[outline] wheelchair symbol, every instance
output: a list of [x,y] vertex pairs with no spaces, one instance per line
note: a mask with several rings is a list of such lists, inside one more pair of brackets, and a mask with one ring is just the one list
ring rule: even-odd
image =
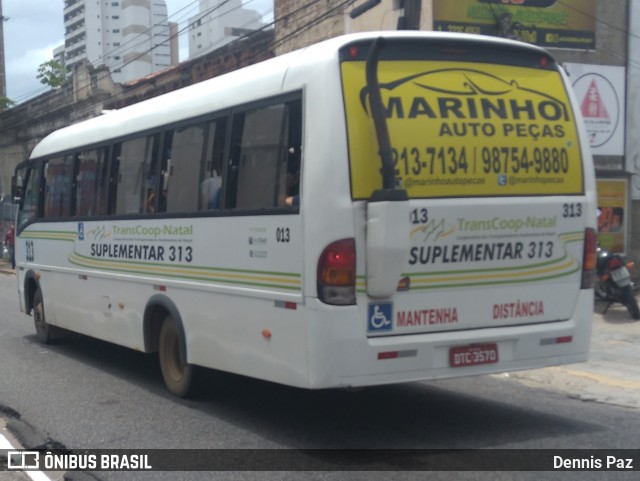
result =
[[368,315],[368,331],[388,331],[392,330],[392,314],[393,310],[392,303],[379,303],[377,304],[369,304]]

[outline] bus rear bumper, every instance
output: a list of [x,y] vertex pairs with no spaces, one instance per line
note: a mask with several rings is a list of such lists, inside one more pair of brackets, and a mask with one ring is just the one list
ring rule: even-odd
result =
[[411,335],[367,338],[362,334],[341,340],[332,339],[331,345],[322,346],[321,342],[315,343],[316,348],[310,351],[309,388],[357,387],[492,374],[582,362],[588,359],[593,312],[593,291],[581,291],[579,302],[572,318],[567,320],[525,325]]

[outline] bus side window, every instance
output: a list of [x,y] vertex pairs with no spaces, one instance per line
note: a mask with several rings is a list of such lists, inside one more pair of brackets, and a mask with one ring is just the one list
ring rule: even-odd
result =
[[98,170],[96,173],[95,196],[94,201],[94,215],[105,215],[109,213],[109,207],[108,203],[109,197],[109,186],[110,182],[109,173],[109,149],[107,146],[97,150],[98,160]]
[[118,142],[112,145],[110,156],[110,167],[107,166],[109,178],[108,183],[108,204],[107,213],[110,214],[117,213],[117,200],[119,196],[119,167],[121,155],[122,143]]
[[76,180],[75,216],[105,215],[107,211],[108,177],[107,169],[108,165],[107,161],[108,149],[106,148],[99,149],[80,152],[77,172]]
[[295,176],[299,173],[295,159],[300,152],[299,146],[290,146],[291,106],[298,104],[296,102],[277,104],[234,115],[230,164],[233,174],[237,176],[237,180],[233,178],[229,180],[236,183],[229,190],[230,194],[227,198],[231,207],[239,209],[261,209],[285,206],[287,197],[291,193],[297,193]]
[[26,175],[26,184],[22,203],[22,207],[19,211],[18,226],[19,227],[23,226],[38,216],[41,195],[41,164],[36,164],[29,169]]
[[166,206],[161,202],[158,211],[175,212],[189,212],[196,211],[198,207],[198,192],[200,177],[200,167],[202,160],[204,147],[206,124],[197,124],[197,125],[181,128],[166,132],[163,150],[162,182],[163,197],[166,201]]
[[286,161],[286,178],[284,186],[285,190],[285,194],[279,198],[285,198],[284,202],[286,206],[293,207],[299,206],[300,196],[300,179],[302,155],[302,104],[301,99],[287,103],[288,123]]
[[160,139],[159,135],[148,136],[147,139],[142,168],[143,179],[142,200],[141,206],[143,213],[153,214],[159,211],[160,206],[164,209],[166,203],[166,199],[162,197],[164,195],[162,181],[160,174],[160,158],[159,145]]
[[159,186],[156,169],[157,164],[153,153],[157,153],[158,135],[135,138],[121,143],[119,155],[114,159],[117,166],[117,192],[115,214],[149,213],[155,211],[157,198],[156,194]]
[[207,134],[206,149],[203,161],[200,188],[199,210],[205,210],[218,209],[222,207],[221,202],[224,151],[227,127],[227,118],[223,118],[211,122],[207,124]]
[[74,155],[67,155],[63,157],[50,159],[45,165],[45,192],[44,217],[50,218],[63,217],[67,217],[71,215],[73,181],[74,159]]

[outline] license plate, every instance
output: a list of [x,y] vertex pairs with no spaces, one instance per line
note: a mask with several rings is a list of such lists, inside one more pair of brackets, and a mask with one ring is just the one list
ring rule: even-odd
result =
[[620,286],[623,287],[630,284],[630,273],[626,267],[622,267],[611,271],[611,276],[614,282]]
[[480,344],[464,346],[458,346],[450,348],[449,355],[451,367],[462,367],[495,363],[499,362],[498,348],[496,343],[490,343],[486,344]]

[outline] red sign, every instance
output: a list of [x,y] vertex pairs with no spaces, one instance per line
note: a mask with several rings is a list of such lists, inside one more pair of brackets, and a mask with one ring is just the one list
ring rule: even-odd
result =
[[587,118],[596,118],[609,120],[610,118],[599,91],[595,78],[591,82],[582,102],[581,107],[582,115]]

